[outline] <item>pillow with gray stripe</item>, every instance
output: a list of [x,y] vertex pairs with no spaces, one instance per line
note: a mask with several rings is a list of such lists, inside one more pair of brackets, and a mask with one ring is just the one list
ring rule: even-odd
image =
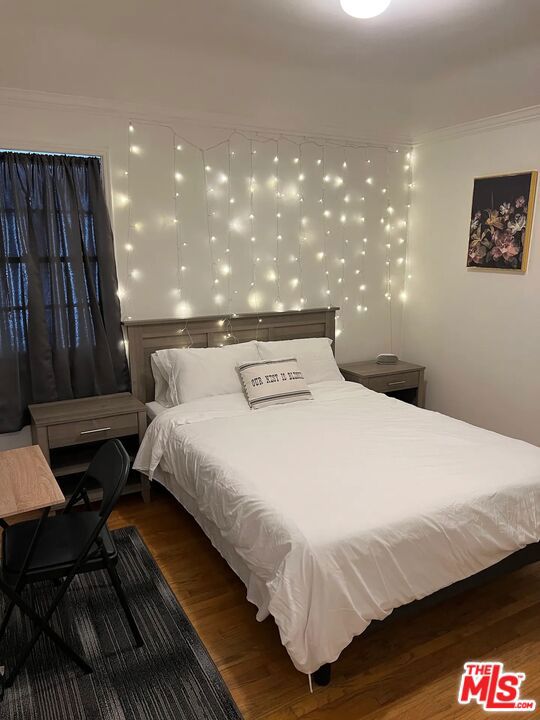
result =
[[295,358],[270,360],[246,362],[238,365],[238,370],[246,399],[251,409],[257,409],[272,405],[314,399]]

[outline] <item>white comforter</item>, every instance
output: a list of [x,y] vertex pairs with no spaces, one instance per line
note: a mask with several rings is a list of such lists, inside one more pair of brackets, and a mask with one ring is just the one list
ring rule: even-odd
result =
[[251,412],[241,394],[191,402],[160,414],[150,425],[134,466],[151,476],[157,466],[174,475],[205,517],[212,521],[267,592],[266,609],[274,616],[283,642],[298,670],[309,673],[335,658],[374,619],[382,619],[394,609],[492,565],[520,547],[540,540],[540,448],[432,412],[424,411],[351,383],[335,382],[311,386],[315,399]]

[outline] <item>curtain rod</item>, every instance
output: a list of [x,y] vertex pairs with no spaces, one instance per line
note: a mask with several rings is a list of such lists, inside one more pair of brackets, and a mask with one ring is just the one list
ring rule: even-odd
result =
[[18,154],[43,155],[60,156],[71,157],[90,158],[103,159],[100,155],[93,154],[79,153],[66,153],[54,152],[16,149],[10,148],[0,148],[0,152],[6,152]]

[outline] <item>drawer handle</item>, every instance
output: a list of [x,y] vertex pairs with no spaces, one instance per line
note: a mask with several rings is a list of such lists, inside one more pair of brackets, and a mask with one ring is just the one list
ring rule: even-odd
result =
[[402,385],[406,383],[405,379],[400,381],[398,381],[388,382],[387,385],[389,386],[393,386]]
[[101,428],[94,429],[82,431],[81,430],[80,435],[94,434],[93,433],[108,431],[111,430],[111,427],[103,427]]

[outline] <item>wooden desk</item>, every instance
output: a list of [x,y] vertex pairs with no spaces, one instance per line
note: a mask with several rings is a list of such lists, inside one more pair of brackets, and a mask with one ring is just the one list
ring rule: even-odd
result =
[[38,445],[0,452],[0,518],[5,519],[10,517],[40,510],[46,507],[52,508],[64,503],[65,498],[39,446]]

